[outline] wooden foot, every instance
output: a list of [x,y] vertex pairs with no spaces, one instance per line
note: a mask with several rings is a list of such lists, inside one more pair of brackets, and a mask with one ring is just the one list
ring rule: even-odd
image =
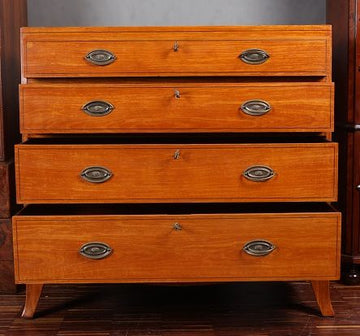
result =
[[325,316],[334,316],[334,312],[331,301],[330,296],[330,294],[329,281],[311,281],[312,287],[319,307],[322,315]]
[[44,284],[27,284],[26,287],[26,298],[25,305],[23,309],[21,317],[30,319],[33,318],[35,311],[37,307],[40,296],[42,291],[43,285]]

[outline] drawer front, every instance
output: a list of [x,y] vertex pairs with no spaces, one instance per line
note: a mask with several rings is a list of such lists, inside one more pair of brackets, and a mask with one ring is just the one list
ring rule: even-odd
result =
[[331,132],[333,128],[333,84],[295,84],[291,83],[267,84],[183,84],[154,84],[145,85],[84,84],[72,85],[42,85],[30,84],[21,86],[21,132],[26,133],[96,133],[119,132],[291,132]]
[[325,76],[329,74],[329,68],[328,39],[321,37],[290,39],[263,38],[259,33],[256,39],[246,39],[242,37],[232,40],[212,40],[204,38],[147,40],[145,34],[142,40],[122,40],[120,35],[119,40],[107,41],[58,40],[54,41],[44,39],[38,40],[26,39],[23,44],[24,77],[30,78],[51,77],[102,77],[135,76],[202,76],[206,75],[215,76],[231,75],[238,76]]
[[18,203],[83,203],[140,202],[187,202],[240,201],[244,202],[267,201],[335,201],[337,196],[337,143],[318,143],[316,144],[246,144],[224,145],[28,145],[18,145],[16,149],[17,195]]
[[206,281],[271,280],[338,279],[339,273],[339,253],[340,225],[339,214],[334,213],[297,214],[176,215],[108,216],[18,217],[14,217],[16,277],[18,283],[46,282],[149,282]]

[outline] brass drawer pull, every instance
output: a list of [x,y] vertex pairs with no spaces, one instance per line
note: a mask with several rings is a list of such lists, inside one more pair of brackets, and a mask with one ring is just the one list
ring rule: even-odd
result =
[[99,117],[107,115],[112,112],[113,108],[115,107],[111,104],[105,101],[90,101],[83,106],[82,109],[84,112],[91,116]]
[[265,240],[254,240],[245,244],[243,248],[243,251],[250,255],[255,256],[264,256],[268,255],[277,248],[277,247],[270,242]]
[[91,259],[102,259],[106,257],[112,253],[112,249],[108,244],[100,242],[89,242],[81,246],[81,247],[79,251],[80,254],[85,257]]
[[267,102],[263,100],[251,100],[244,102],[241,106],[241,110],[246,114],[253,116],[261,116],[267,113],[271,110],[271,105]]
[[112,177],[112,172],[106,168],[98,166],[92,166],[86,168],[82,171],[80,175],[85,181],[93,183],[102,183],[108,180]]
[[258,166],[252,166],[248,168],[243,172],[243,176],[247,179],[254,182],[263,182],[268,180],[274,177],[275,173],[270,167],[257,165]]
[[90,52],[85,56],[85,60],[92,64],[102,66],[107,65],[112,63],[116,60],[116,56],[111,52],[106,50],[102,50],[98,49],[99,50],[94,50]]
[[261,64],[265,62],[269,59],[269,55],[266,51],[259,49],[248,49],[241,53],[239,57],[243,62],[252,65],[257,65]]

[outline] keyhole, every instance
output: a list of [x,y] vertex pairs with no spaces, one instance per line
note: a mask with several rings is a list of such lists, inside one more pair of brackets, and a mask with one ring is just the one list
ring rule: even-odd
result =
[[176,99],[180,99],[181,95],[180,96],[180,91],[175,89],[174,91],[174,95]]
[[182,230],[182,226],[178,223],[176,221],[176,224],[175,222],[173,226],[174,230],[178,231]]
[[180,158],[180,150],[176,150],[173,156],[174,159],[177,160]]
[[178,51],[179,47],[178,41],[175,41],[175,42],[173,46],[173,51],[176,52]]

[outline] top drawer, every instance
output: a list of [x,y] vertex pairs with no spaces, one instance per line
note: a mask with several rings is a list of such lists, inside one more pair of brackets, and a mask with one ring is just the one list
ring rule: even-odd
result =
[[330,72],[330,39],[331,31],[329,26],[264,26],[262,27],[207,27],[187,28],[183,27],[143,28],[26,28],[22,29],[23,52],[23,75],[28,78],[67,77],[180,76],[328,76]]

